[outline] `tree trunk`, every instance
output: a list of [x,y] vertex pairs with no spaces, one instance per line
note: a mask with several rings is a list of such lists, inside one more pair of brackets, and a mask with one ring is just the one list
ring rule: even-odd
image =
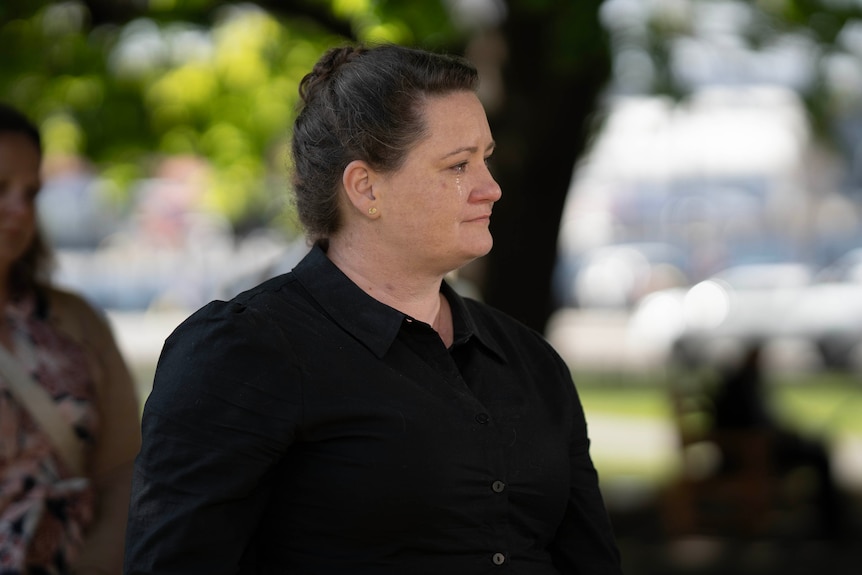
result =
[[532,12],[522,5],[530,2],[512,2],[503,33],[507,44],[508,56],[503,68],[504,104],[488,116],[497,145],[492,168],[503,191],[502,199],[495,207],[491,225],[495,243],[492,251],[481,263],[484,267],[481,288],[485,301],[542,332],[554,308],[551,283],[557,251],[557,237],[562,211],[576,161],[585,149],[598,98],[608,81],[610,48],[598,22],[598,1],[557,2],[574,5]]

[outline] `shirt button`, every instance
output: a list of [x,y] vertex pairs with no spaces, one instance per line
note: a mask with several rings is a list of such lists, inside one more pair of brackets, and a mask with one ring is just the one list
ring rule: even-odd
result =
[[505,488],[505,483],[501,481],[497,480],[492,483],[492,490],[497,493],[501,493]]
[[502,553],[496,553],[492,556],[492,560],[495,565],[502,565],[506,560],[505,555]]
[[488,414],[486,413],[477,413],[474,420],[480,424],[486,424],[489,422],[490,418]]

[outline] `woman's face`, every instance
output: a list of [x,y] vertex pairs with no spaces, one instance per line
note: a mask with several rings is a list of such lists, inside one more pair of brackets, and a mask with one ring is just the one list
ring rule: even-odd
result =
[[0,270],[6,272],[26,251],[32,242],[36,232],[35,198],[41,186],[40,173],[41,156],[34,142],[24,134],[3,131],[0,135]]
[[483,106],[473,92],[464,91],[428,99],[424,113],[427,134],[409,153],[403,166],[398,171],[383,176],[382,187],[378,187],[381,231],[388,246],[400,246],[407,264],[430,272],[443,274],[489,252],[493,242],[489,227],[493,204],[501,198],[501,190],[488,169],[487,162],[494,149],[494,143]]

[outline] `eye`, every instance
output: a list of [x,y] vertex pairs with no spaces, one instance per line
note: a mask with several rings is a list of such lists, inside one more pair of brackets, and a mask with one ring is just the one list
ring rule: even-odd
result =
[[456,172],[460,174],[465,172],[467,167],[468,162],[465,162],[467,161],[454,165],[451,169]]

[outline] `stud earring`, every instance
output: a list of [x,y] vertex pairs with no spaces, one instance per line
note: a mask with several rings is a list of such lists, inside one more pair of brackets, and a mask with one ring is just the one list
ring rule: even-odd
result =
[[377,208],[373,206],[368,209],[368,213],[371,215],[372,215],[376,214],[378,210],[377,209]]

